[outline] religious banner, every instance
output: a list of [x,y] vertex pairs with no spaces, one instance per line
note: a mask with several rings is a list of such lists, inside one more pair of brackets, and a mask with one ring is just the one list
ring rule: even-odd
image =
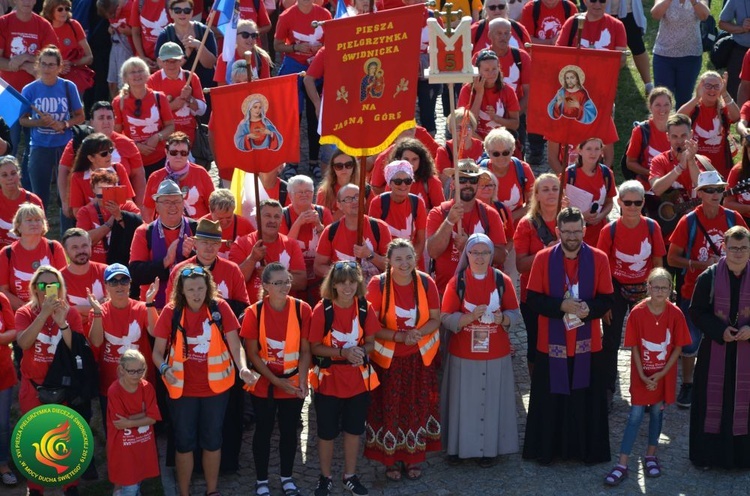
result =
[[213,109],[212,126],[215,148],[215,159],[220,169],[237,168],[247,172],[269,172],[284,162],[299,162],[300,146],[297,87],[298,76],[295,74],[210,89]]
[[321,116],[320,144],[333,144],[352,156],[375,155],[388,147],[401,132],[416,125],[414,118],[419,60],[421,30],[425,24],[426,9],[420,4],[369,14],[343,18],[324,22],[325,50],[324,58],[325,78]]
[[533,45],[528,111],[528,132],[543,135],[549,140],[559,143],[578,144],[591,137],[599,137],[606,143],[614,143],[618,138],[612,115],[618,80],[622,52],[615,51],[538,45]]

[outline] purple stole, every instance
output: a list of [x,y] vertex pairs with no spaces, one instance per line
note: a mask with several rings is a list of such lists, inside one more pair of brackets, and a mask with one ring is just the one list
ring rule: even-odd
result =
[[[707,402],[704,429],[706,433],[716,434],[720,432],[725,374],[726,352],[727,343],[720,344],[712,340],[710,353],[707,386]],[[735,399],[732,432],[734,436],[748,435],[748,421],[750,410],[750,343],[746,341],[737,341],[735,391]],[[725,257],[722,257],[717,265],[714,283],[714,314],[729,325],[731,319],[730,312],[731,299],[729,275]],[[747,267],[741,278],[736,328],[750,323],[750,272]]]
[[[160,218],[153,222],[151,233],[151,259],[155,261],[165,259],[168,249]],[[173,266],[179,263],[185,259],[182,254],[182,248],[185,237],[192,234],[187,219],[183,216],[178,239],[178,243],[175,260]],[[155,300],[156,308],[160,309],[164,307],[166,303],[166,281],[162,281],[159,287]]]
[[[586,388],[590,385],[591,363],[591,334],[592,330],[591,321],[586,322],[581,326],[571,331],[566,330],[562,319],[554,319],[550,318],[548,335],[550,380],[551,394],[570,394],[570,382],[568,374],[566,332],[576,332],[576,343],[572,389],[578,389]],[[582,243],[578,256],[578,275],[579,299],[586,300],[593,298],[594,294],[595,272],[593,252],[586,243]],[[552,249],[549,260],[550,296],[557,298],[564,298],[566,278],[563,259],[564,255],[561,245],[558,244]]]

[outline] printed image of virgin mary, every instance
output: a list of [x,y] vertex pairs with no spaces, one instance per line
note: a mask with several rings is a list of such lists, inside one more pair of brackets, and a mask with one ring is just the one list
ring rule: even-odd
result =
[[587,91],[583,85],[585,81],[585,74],[580,67],[573,65],[566,65],[559,73],[558,79],[562,87],[556,92],[555,96],[548,105],[548,113],[549,117],[556,120],[562,118],[572,119],[584,124],[590,124],[597,118],[597,110]]
[[374,57],[367,60],[364,65],[365,76],[361,79],[360,98],[361,102],[365,101],[368,97],[373,98],[379,98],[383,95],[385,83],[384,80],[384,72],[381,68],[381,62],[379,58]]
[[239,124],[234,139],[235,144],[238,149],[242,151],[248,151],[266,149],[273,151],[278,151],[281,147],[283,143],[283,137],[268,117],[266,116],[269,106],[267,98],[261,94],[251,94],[242,103],[243,120]]

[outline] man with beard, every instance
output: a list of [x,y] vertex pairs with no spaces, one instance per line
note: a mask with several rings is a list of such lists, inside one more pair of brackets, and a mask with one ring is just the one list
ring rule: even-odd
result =
[[292,276],[292,291],[303,291],[307,284],[307,278],[303,254],[296,240],[287,237],[279,232],[283,220],[282,205],[276,200],[268,199],[261,201],[258,208],[259,220],[262,230],[262,238],[259,239],[259,232],[255,231],[234,241],[230,249],[229,259],[238,265],[244,277],[246,285],[248,297],[254,302],[260,299],[262,267],[271,262],[279,262],[287,268]]
[[[454,198],[430,210],[427,218],[426,235],[427,239],[426,244],[428,254],[434,261],[437,288],[444,288],[455,272],[460,255],[469,236],[475,233],[483,233],[491,239],[494,245],[493,266],[502,267],[507,253],[505,247],[507,242],[502,221],[497,211],[476,199],[480,172],[479,168],[472,159],[459,160],[459,180],[460,202]],[[454,177],[454,168],[448,168],[443,171],[448,177]],[[452,184],[450,189],[454,189],[456,185]]]
[[612,279],[606,254],[583,243],[585,227],[581,211],[576,208],[565,208],[558,214],[556,232],[561,242],[540,252],[534,258],[527,288],[527,304],[538,311],[539,317],[536,356],[531,382],[531,389],[523,455],[524,459],[534,459],[544,466],[557,458],[579,460],[589,464],[610,461],[606,381],[603,373],[601,317],[611,308],[613,293]]
[[62,237],[62,244],[69,263],[61,272],[66,284],[69,304],[80,313],[85,332],[89,329],[88,317],[91,307],[88,300],[89,293],[97,300],[101,302],[105,300],[104,281],[104,273],[107,266],[106,264],[91,261],[92,248],[89,234],[85,230],[78,228],[69,228]]

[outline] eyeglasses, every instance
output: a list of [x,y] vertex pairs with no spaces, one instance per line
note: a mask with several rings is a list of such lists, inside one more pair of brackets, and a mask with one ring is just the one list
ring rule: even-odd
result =
[[40,62],[39,65],[43,68],[53,68],[58,67],[59,64],[57,63],[52,63]]
[[333,163],[333,166],[335,170],[339,170],[340,171],[346,169],[353,169],[355,165],[355,160],[345,162]]
[[486,257],[490,256],[491,252],[489,251],[469,251],[468,253],[473,256],[478,257]]
[[721,89],[721,83],[713,84],[708,83],[704,83],[703,86],[705,89],[710,90],[717,90],[717,91]]
[[658,286],[650,285],[650,287],[651,291],[655,293],[658,292],[667,292],[671,290],[671,286]]
[[57,13],[62,12],[69,12],[71,11],[71,7],[63,6],[59,6],[55,9]]
[[412,178],[406,177],[408,178],[396,178],[391,180],[391,182],[395,185],[399,186],[403,184],[407,185],[411,185],[414,182]]
[[[142,110],[142,100],[140,99],[136,99],[135,102],[134,117],[136,118],[140,118]],[[137,72],[131,72],[131,75],[139,73]],[[144,71],[140,71],[138,72],[142,72]]]
[[340,202],[346,204],[355,202],[358,198],[358,196],[348,196],[350,197],[345,197],[338,200]]
[[641,200],[622,200],[623,204],[628,207],[633,206],[641,207],[645,201]]
[[105,158],[112,154],[114,150],[114,148],[109,148],[109,149],[98,152],[94,155],[97,155],[103,158]]
[[494,5],[488,5],[485,7],[491,11],[502,10],[503,10],[506,8],[506,4],[498,4]]
[[241,36],[244,39],[252,38],[253,39],[258,39],[259,37],[259,33],[257,32],[237,32],[237,35]]
[[185,150],[175,150],[173,149],[168,151],[169,155],[175,157],[179,155],[179,156],[186,157],[189,155],[189,152]]
[[749,246],[734,246],[730,247],[725,248],[728,252],[735,253],[746,253],[750,248]]
[[725,189],[726,188],[720,187],[707,187],[700,190],[708,194],[717,194],[724,193]]
[[183,202],[179,200],[168,201],[164,200],[160,200],[156,202],[156,203],[167,206],[168,207],[179,207],[183,205]]
[[292,281],[288,279],[287,280],[283,280],[266,283],[276,287],[285,287],[290,286],[292,285]]
[[128,375],[133,376],[137,376],[141,375],[145,372],[146,368],[132,369],[128,369],[124,367],[123,368],[123,369]]
[[206,273],[205,269],[202,267],[198,266],[196,267],[183,269],[181,272],[181,276],[184,278],[190,277],[191,275],[196,274],[201,275],[205,275]]
[[171,10],[176,14],[191,14],[194,8],[190,7],[186,7],[182,8],[178,7],[172,7]]
[[512,154],[510,150],[505,150],[503,151],[492,151],[490,154],[494,157],[498,157],[502,156],[506,157]]
[[459,184],[470,184],[474,185],[478,184],[479,178],[478,176],[469,177],[463,176],[459,178]]
[[121,278],[111,279],[105,282],[109,285],[114,286],[127,286],[131,283],[131,279],[127,277],[123,277]]
[[347,268],[347,267],[351,269],[356,270],[358,266],[356,262],[352,261],[339,261],[334,264],[334,270],[341,270]]
[[57,289],[60,289],[61,285],[59,282],[54,282],[50,283],[44,282],[37,282],[36,284],[36,288],[40,291],[45,291],[47,287],[53,287]]

